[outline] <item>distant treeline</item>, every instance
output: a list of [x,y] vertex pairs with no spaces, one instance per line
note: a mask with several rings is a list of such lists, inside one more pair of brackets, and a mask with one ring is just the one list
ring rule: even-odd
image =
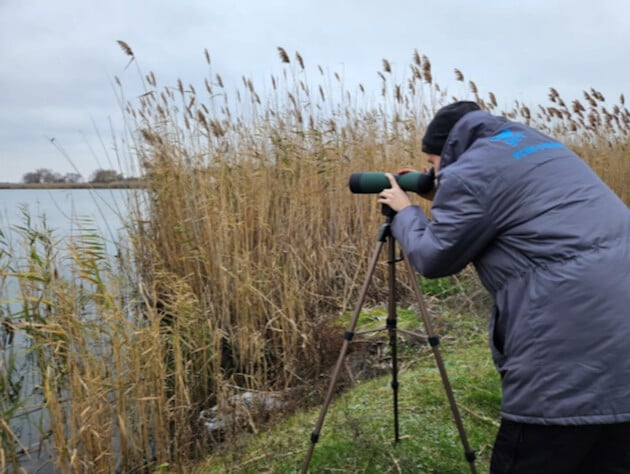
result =
[[0,189],[75,189],[104,188],[113,189],[118,188],[123,189],[136,188],[140,188],[144,187],[144,181],[138,178],[127,178],[121,181],[101,182],[64,182],[42,183],[0,183]]
[[24,174],[22,178],[22,184],[30,185],[53,184],[86,184],[84,183],[97,184],[119,182],[132,181],[137,182],[138,178],[133,177],[125,178],[122,173],[112,169],[98,169],[93,172],[87,182],[80,173],[72,172],[64,174],[58,173],[46,168],[40,168],[35,171]]

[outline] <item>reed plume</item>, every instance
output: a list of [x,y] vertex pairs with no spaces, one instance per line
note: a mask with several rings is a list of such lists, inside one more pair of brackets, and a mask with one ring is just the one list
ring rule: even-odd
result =
[[285,49],[279,46],[277,48],[282,63],[285,63],[290,64],[290,59]]

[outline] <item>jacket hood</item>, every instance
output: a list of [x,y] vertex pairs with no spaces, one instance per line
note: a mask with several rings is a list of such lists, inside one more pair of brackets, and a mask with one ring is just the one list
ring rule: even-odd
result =
[[499,116],[495,116],[485,111],[475,111],[467,114],[457,122],[449,134],[440,159],[440,168],[443,169],[458,160],[461,155],[472,146],[475,141],[480,138],[491,136],[506,126],[508,119]]

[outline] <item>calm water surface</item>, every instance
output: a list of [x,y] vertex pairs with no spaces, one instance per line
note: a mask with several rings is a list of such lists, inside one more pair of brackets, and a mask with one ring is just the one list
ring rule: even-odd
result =
[[124,221],[129,215],[129,200],[137,190],[120,189],[3,189],[0,192],[0,224],[5,232],[12,227],[24,224],[24,211],[28,212],[34,222],[39,221],[41,217],[45,217],[48,227],[55,229],[55,234],[59,237],[66,236],[77,230],[79,219],[91,219],[106,239],[116,239],[124,225]]

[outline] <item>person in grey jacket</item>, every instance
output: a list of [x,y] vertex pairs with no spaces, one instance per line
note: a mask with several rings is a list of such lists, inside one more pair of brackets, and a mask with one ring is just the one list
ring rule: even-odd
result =
[[491,473],[630,473],[630,210],[578,156],[554,139],[520,123],[481,110],[474,102],[456,102],[440,109],[427,128],[422,146],[437,176],[431,208],[430,220],[388,174],[392,186],[380,192],[379,201],[396,211],[390,229],[419,273],[430,278],[453,275],[472,262],[484,286],[494,297],[489,339],[495,364],[502,380],[501,423],[492,455]]

